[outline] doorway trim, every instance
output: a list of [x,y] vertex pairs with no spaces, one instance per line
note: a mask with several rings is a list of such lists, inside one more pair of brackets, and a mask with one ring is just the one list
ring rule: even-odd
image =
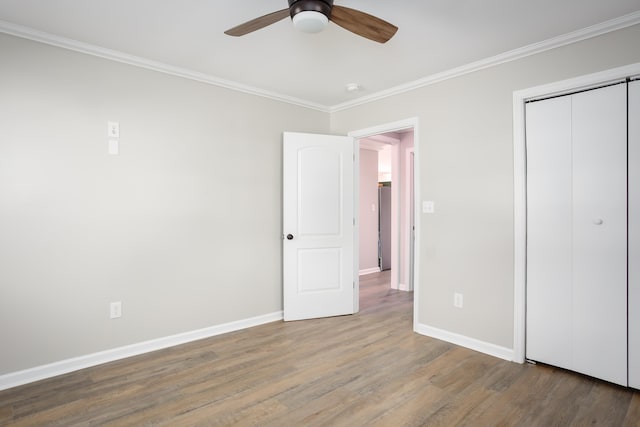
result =
[[[406,260],[406,271],[410,274],[406,278],[406,283],[400,285],[405,287],[400,290],[413,291],[415,287],[415,283],[413,275],[415,260],[415,225],[411,221],[415,222],[416,217],[415,212],[416,201],[415,194],[415,142],[414,147],[407,149],[404,162],[405,166],[405,181],[408,185],[403,190],[405,200],[409,202],[409,209],[405,210],[404,214],[405,228],[400,235],[401,239],[404,232],[405,238],[409,245],[409,250],[414,252],[409,254]],[[407,226],[414,228],[407,230]]]
[[525,105],[526,101],[537,98],[561,95],[570,92],[577,91],[623,79],[640,73],[640,62],[629,65],[556,82],[533,87],[513,92],[513,138],[514,172],[514,312],[513,361],[520,363],[525,362],[526,310],[526,201],[526,158]]
[[[359,140],[363,138],[369,137],[380,134],[409,129],[413,129],[414,137],[414,160],[415,164],[419,164],[419,122],[417,117],[410,118],[349,132],[347,135],[354,138],[354,149],[359,147]],[[414,259],[417,261],[413,263],[414,295],[414,301],[413,326],[414,330],[418,324],[419,290],[420,286],[414,284],[419,284],[419,279],[420,239],[416,237],[414,247]],[[417,211],[418,202],[417,201],[420,190],[419,167],[414,167],[414,211],[415,233],[419,237],[420,223],[420,217]],[[355,174],[356,181],[355,186],[358,187],[359,183],[358,173]],[[355,150],[357,159],[359,159],[359,150]],[[359,161],[357,164],[359,171]],[[394,264],[399,265],[399,261]],[[358,223],[359,217],[355,222]],[[355,214],[358,215],[357,209]]]

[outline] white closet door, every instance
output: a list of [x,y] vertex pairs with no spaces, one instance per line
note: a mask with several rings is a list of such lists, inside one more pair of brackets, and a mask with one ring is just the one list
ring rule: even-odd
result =
[[640,80],[629,83],[628,113],[629,137],[629,293],[628,297],[629,311],[628,331],[629,337],[629,386],[640,390]]
[[627,252],[626,222],[626,86],[619,85],[527,104],[527,335],[526,350],[527,358],[577,371],[623,385],[627,384],[626,268]]
[[626,85],[621,84],[572,95],[573,165],[573,314],[573,370],[623,385],[627,384],[627,166]]
[[570,369],[572,365],[572,349],[571,338],[572,321],[570,305],[572,294],[572,222],[571,119],[571,98],[567,96],[526,104],[527,196],[527,265],[526,358]]

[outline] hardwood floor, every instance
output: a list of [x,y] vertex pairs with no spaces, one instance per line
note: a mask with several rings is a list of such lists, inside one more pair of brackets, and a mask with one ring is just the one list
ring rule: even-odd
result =
[[276,426],[570,426],[640,426],[640,393],[577,374],[546,366],[519,365],[412,333],[412,294],[388,289],[388,272],[361,277],[361,311],[358,315],[288,323],[277,322],[123,360],[0,392],[0,425],[23,426],[68,426],[83,425],[144,426],[243,425]]

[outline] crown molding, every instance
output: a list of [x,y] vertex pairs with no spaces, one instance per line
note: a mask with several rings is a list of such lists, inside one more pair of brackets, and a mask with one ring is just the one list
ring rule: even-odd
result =
[[640,10],[605,22],[526,46],[429,76],[344,103],[328,106],[297,98],[257,88],[187,69],[174,66],[67,38],[54,35],[27,27],[0,20],[0,32],[19,37],[118,62],[197,81],[236,91],[327,113],[333,113],[351,108],[434,84],[487,68],[526,57],[638,24],[640,23]]
[[328,113],[329,107],[308,101],[249,86],[203,73],[155,61],[71,39],[54,35],[27,27],[0,20],[0,33],[5,33],[14,36],[66,49],[118,62],[200,82],[240,92]]
[[632,13],[585,28],[516,49],[494,56],[458,67],[417,80],[347,102],[330,107],[328,112],[332,113],[351,108],[427,86],[504,63],[513,61],[601,35],[635,25],[640,23],[640,10]]

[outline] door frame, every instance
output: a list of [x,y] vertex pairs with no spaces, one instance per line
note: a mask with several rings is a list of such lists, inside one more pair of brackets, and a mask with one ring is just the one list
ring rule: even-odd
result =
[[409,185],[404,189],[405,195],[405,200],[409,201],[409,205],[404,214],[406,226],[414,228],[406,228],[400,232],[405,234],[406,241],[408,244],[409,250],[405,268],[408,273],[406,280],[406,287],[408,288],[403,290],[411,291],[415,289],[415,282],[413,274],[415,263],[415,222],[416,218],[415,211],[416,204],[415,195],[415,143],[414,147],[407,149],[405,160],[405,182]]
[[636,63],[625,66],[520,90],[513,92],[513,137],[514,183],[514,310],[513,361],[520,363],[525,362],[526,308],[526,180],[525,103],[533,99],[560,95],[615,82],[640,73],[640,63]]
[[[354,138],[354,149],[356,161],[354,175],[355,204],[359,199],[359,172],[360,168],[359,159],[359,140],[365,138],[380,134],[409,129],[413,129],[414,137],[414,160],[415,164],[419,164],[419,122],[417,117],[415,117],[348,132],[347,135]],[[420,225],[420,217],[417,211],[419,204],[417,201],[420,191],[419,167],[414,167],[414,212],[415,232],[417,237],[419,235]],[[419,262],[413,262],[414,297],[414,311],[413,315],[414,319],[414,331],[418,322],[419,290],[420,286],[415,285],[419,283]],[[414,260],[420,260],[420,239],[416,237],[414,245]],[[358,242],[359,234],[355,236],[356,242],[355,249],[356,247],[354,272],[358,273],[358,268],[359,251]],[[359,280],[356,279],[356,288],[354,306],[359,310]],[[359,224],[359,209],[355,209],[356,224]],[[399,259],[393,264],[399,266]],[[397,217],[395,221],[399,222],[401,218]],[[359,228],[356,226],[356,233],[359,233]],[[398,257],[400,251],[397,251]]]

